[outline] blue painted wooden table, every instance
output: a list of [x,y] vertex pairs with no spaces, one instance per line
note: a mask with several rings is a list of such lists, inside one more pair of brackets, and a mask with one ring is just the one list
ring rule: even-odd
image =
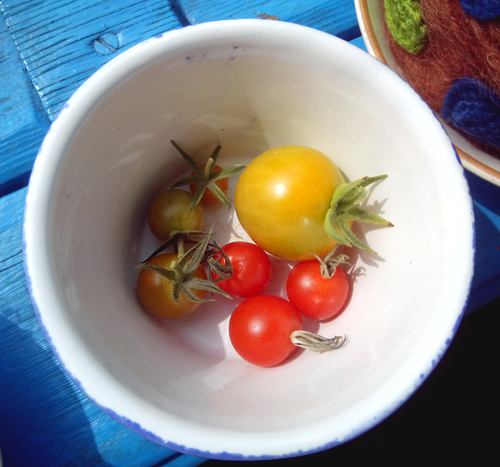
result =
[[[78,389],[62,370],[44,338],[31,306],[24,279],[21,233],[26,186],[37,150],[49,126],[75,89],[100,66],[131,46],[160,32],[210,20],[237,18],[277,18],[314,27],[336,35],[363,48],[351,0],[316,0],[312,1],[270,0],[266,1],[250,0],[0,0],[0,352],[0,447],[5,465],[186,465],[197,465],[205,460],[174,452],[147,440],[127,429],[105,414]],[[500,289],[500,190],[471,175],[467,175],[473,198],[476,220],[476,266],[468,311],[475,310],[497,297]]]

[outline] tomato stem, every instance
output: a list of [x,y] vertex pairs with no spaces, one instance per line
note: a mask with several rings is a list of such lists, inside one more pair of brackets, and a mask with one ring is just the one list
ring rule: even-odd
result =
[[[204,177],[207,179],[209,179],[211,175],[215,162],[213,158],[211,157],[209,157],[206,164],[204,168]],[[220,146],[217,147],[220,148]]]
[[341,348],[347,343],[347,336],[335,336],[332,338],[326,338],[320,335],[304,330],[297,331],[293,331],[290,336],[291,341],[294,345],[307,350],[310,350],[321,353]]
[[181,148],[175,141],[171,140],[172,144],[183,158],[193,170],[193,174],[189,176],[180,179],[173,185],[173,189],[187,184],[195,184],[196,188],[190,208],[192,209],[197,206],[201,201],[206,191],[210,191],[221,203],[229,207],[231,204],[226,194],[216,183],[219,180],[229,177],[246,167],[243,165],[237,165],[228,169],[222,169],[216,165],[219,154],[221,150],[221,146],[217,144],[204,166],[198,165],[194,158]]
[[196,242],[200,241],[201,236],[205,235],[203,231],[194,230],[192,231],[177,231],[171,232],[169,238],[154,251],[145,259],[140,263],[145,263],[155,256],[156,256],[166,250],[171,246],[177,243],[179,237],[181,237],[186,241],[192,242]]
[[342,264],[349,264],[350,259],[348,255],[342,254],[335,256],[334,255],[337,249],[338,245],[335,245],[333,249],[323,258],[319,257],[318,255],[314,255],[320,264],[320,268],[322,277],[326,279],[331,279],[335,273],[338,266]]
[[183,256],[184,254],[185,249],[184,248],[184,236],[178,236],[177,243],[177,253],[179,258]]
[[[176,232],[172,234],[170,238],[145,261],[139,264],[139,269],[148,269],[158,274],[173,283],[173,298],[175,303],[178,303],[181,291],[190,301],[197,302],[213,301],[213,298],[199,298],[194,292],[194,290],[201,290],[222,295],[227,298],[232,299],[230,295],[219,287],[215,281],[200,278],[196,277],[196,272],[201,264],[206,261],[207,255],[213,255],[212,249],[217,252],[222,250],[213,238],[213,227],[211,227],[208,233],[198,232]],[[161,266],[147,263],[148,260],[175,243],[177,250],[177,258],[170,267],[166,268]],[[194,245],[185,252],[185,240],[195,241]],[[201,239],[194,239],[191,234],[203,235]]]
[[[231,261],[229,257],[222,248],[221,248],[214,242],[216,246],[213,252],[211,252],[207,259],[207,263],[210,270],[216,277],[215,281],[216,283],[231,278],[233,273],[233,269]],[[219,261],[222,255],[223,262]]]
[[351,228],[351,224],[356,221],[388,227],[394,226],[391,222],[376,214],[368,211],[360,207],[360,203],[367,197],[368,193],[366,189],[371,184],[384,180],[388,175],[381,175],[372,177],[364,177],[353,182],[340,184],[333,193],[329,208],[324,219],[324,227],[327,234],[339,243],[351,247],[355,247],[372,253],[376,253],[370,247],[352,232]]
[[194,159],[186,152],[173,140],[171,140],[171,144],[176,148],[179,153],[183,158],[191,167],[195,173],[200,174],[201,170],[202,171],[200,167]]

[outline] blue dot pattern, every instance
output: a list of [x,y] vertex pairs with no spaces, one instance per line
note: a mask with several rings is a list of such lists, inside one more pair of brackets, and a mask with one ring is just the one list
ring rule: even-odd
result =
[[441,110],[441,114],[448,123],[457,129],[473,137],[482,143],[492,146],[496,148],[500,148],[500,97],[490,88],[480,81],[472,78],[465,78],[457,80],[453,83],[444,99]]
[[461,5],[465,12],[474,17],[480,20],[489,20],[493,19],[500,18],[500,0],[461,0]]

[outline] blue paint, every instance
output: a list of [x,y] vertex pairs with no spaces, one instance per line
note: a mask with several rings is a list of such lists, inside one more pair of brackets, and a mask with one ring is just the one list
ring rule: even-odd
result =
[[[472,174],[466,174],[474,201],[474,214],[477,228],[475,230],[475,241],[476,247],[474,259],[475,268],[471,286],[473,293],[469,296],[468,305],[468,311],[474,310],[498,297],[500,274],[494,265],[500,265],[500,250],[499,246],[500,230],[500,222],[499,189]],[[497,288],[495,293],[492,288]]]
[[480,20],[486,21],[500,18],[500,0],[460,0],[461,5],[464,10],[469,14],[475,17]]
[[[122,41],[119,52],[142,40],[155,35],[163,38],[164,32],[189,22],[188,17],[200,21],[233,17],[254,17],[259,13],[274,14],[280,18],[315,27],[348,39],[360,36],[351,0],[317,1],[232,2],[185,0],[164,0],[105,2],[74,1],[68,14],[67,1],[31,2],[29,8],[23,8],[25,0],[3,0],[0,21],[0,107],[2,114],[0,126],[0,197],[26,184],[37,148],[48,127],[47,114],[53,120],[75,89],[92,73],[116,54],[100,55],[92,45],[95,38],[110,31],[116,31]],[[156,442],[169,443],[147,433],[133,422],[114,414],[121,422],[156,441],[152,443],[117,424],[108,417],[75,386],[65,381],[61,374],[65,374],[51,352],[46,349],[41,336],[46,330],[40,327],[29,303],[29,295],[21,285],[8,289],[13,284],[22,284],[22,267],[19,254],[12,256],[12,252],[21,249],[20,220],[24,190],[0,199],[0,263],[8,269],[0,272],[0,318],[2,331],[0,345],[12,344],[10,351],[40,354],[36,370],[27,370],[17,376],[11,387],[20,393],[32,382],[32,402],[43,393],[46,381],[53,377],[57,388],[50,391],[59,398],[60,403],[52,407],[50,418],[32,403],[33,413],[41,424],[45,422],[45,447],[53,454],[71,440],[71,446],[59,453],[58,459],[74,464],[79,462],[86,465],[103,462],[115,465],[149,465],[157,463],[194,464],[201,461],[197,458],[184,456],[160,446]],[[473,290],[468,306],[473,308],[495,297],[499,288],[497,242],[499,224],[498,189],[484,190],[485,183],[468,173],[469,182],[475,201],[477,244]],[[365,430],[384,419],[389,413],[372,419],[361,431]],[[11,455],[3,444],[4,461],[9,465],[20,464],[4,457]],[[244,458],[232,453],[217,453],[223,458]],[[336,446],[341,441],[334,441],[311,452]],[[48,435],[66,432],[67,436],[61,443],[60,436]],[[24,432],[26,442],[37,433]],[[25,328],[29,328],[34,341],[30,343]],[[41,457],[38,464],[51,465]],[[171,446],[189,452],[189,447]],[[191,450],[195,455],[204,455],[201,451]],[[418,378],[421,382],[428,374],[422,374]],[[453,328],[453,334],[460,323],[459,319]],[[43,449],[39,453],[45,456],[49,451]],[[33,372],[41,376],[35,381]],[[9,22],[9,31],[5,26],[5,21]],[[0,410],[9,410],[8,404]],[[185,14],[184,21],[178,12]],[[351,438],[361,433],[351,433]],[[81,449],[79,454],[73,448]]]
[[359,36],[359,37],[350,41],[351,44],[354,45],[364,51],[367,51],[365,42],[364,41],[362,36]]
[[[52,358],[50,349],[37,343],[32,332],[24,330],[12,321],[4,317],[0,314],[0,331],[2,335],[0,342],[0,351],[2,355],[2,363],[0,367],[0,380],[3,387],[1,392],[3,401],[8,400],[8,404],[0,403],[0,441],[3,459],[6,466],[25,465],[50,465],[50,459],[58,458],[61,460],[69,458],[63,451],[75,452],[85,449],[87,465],[105,465],[97,447],[91,427],[75,390],[56,360]],[[56,413],[64,419],[64,423],[47,424],[46,415]],[[44,365],[50,378],[35,371],[38,365]],[[58,443],[47,443],[47,439],[56,439]],[[64,396],[64,407],[60,407],[62,393]],[[24,389],[19,386],[19,379],[26,385]],[[22,351],[11,351],[22,345]]]
[[5,24],[0,16],[0,158],[0,196],[6,195],[26,185],[36,153],[49,124],[46,114],[23,69],[23,64],[19,57],[14,43]]
[[159,33],[179,27],[180,23],[166,0],[159,0],[122,0],[115,2],[92,2],[88,0],[74,0],[69,8],[66,0],[55,0],[49,5],[45,2],[35,2],[28,8],[19,8],[19,0],[3,0],[2,5],[3,13],[9,21],[10,31],[25,62],[30,80],[36,88],[49,117],[53,120],[71,95],[89,76],[116,54],[116,52],[103,54],[109,47],[101,44],[96,52],[95,41],[102,36],[113,32],[119,40],[119,52],[123,51],[138,43]]
[[[18,175],[15,173],[19,171],[17,170],[10,175],[7,175],[9,179],[3,180],[0,184],[0,196],[5,196],[9,194],[25,187],[28,183],[30,175],[30,171],[23,172]],[[28,153],[28,158],[34,157],[34,155],[36,148],[31,147],[32,152]],[[9,153],[7,151],[7,158]],[[23,170],[19,170],[20,172]],[[15,168],[18,169],[18,167]]]
[[441,110],[441,114],[448,123],[459,130],[474,138],[480,142],[494,147],[500,149],[500,96],[495,93],[496,92],[480,81],[472,78],[463,78],[453,82],[443,101]]
[[180,3],[187,19],[191,24],[197,24],[205,22],[226,19],[254,19],[270,17],[276,17],[280,20],[312,27],[338,36],[346,40],[351,40],[360,36],[359,29],[352,0],[316,0],[311,2],[306,0],[292,1],[287,0],[247,1],[232,1],[234,2],[215,0],[181,0]]

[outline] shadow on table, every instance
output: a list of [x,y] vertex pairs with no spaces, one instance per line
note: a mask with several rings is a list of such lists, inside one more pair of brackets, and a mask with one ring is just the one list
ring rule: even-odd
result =
[[470,173],[465,173],[474,202],[475,232],[475,239],[474,274],[467,308],[468,312],[480,308],[498,296],[498,266],[500,262],[500,234],[498,220],[500,213],[500,188],[489,183]]
[[470,194],[473,199],[497,214],[500,214],[500,188],[486,181],[467,171],[464,172],[470,189]]
[[36,343],[31,333],[23,330],[4,317],[0,316],[0,401],[0,446],[5,467],[14,466],[49,465],[105,465],[97,449],[92,430],[78,397],[77,389],[73,387],[59,364],[55,362],[51,351]]

